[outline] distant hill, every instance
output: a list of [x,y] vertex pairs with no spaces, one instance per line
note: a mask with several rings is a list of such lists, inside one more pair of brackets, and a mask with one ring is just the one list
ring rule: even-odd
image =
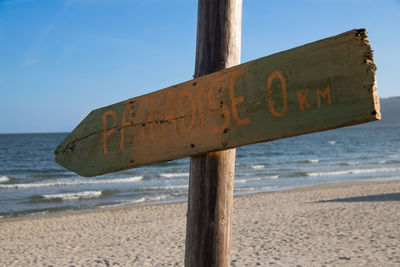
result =
[[382,98],[380,99],[380,103],[382,118],[380,121],[377,121],[361,125],[359,126],[362,127],[383,127],[400,126],[400,96],[398,97]]

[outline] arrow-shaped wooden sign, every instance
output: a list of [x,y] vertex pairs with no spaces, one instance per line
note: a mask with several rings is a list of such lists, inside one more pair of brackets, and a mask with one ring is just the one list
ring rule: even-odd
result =
[[380,119],[378,97],[376,92],[375,67],[365,29],[352,31],[262,58],[142,96],[131,99],[92,111],[55,150],[56,162],[83,176],[93,176],[203,153],[341,127]]

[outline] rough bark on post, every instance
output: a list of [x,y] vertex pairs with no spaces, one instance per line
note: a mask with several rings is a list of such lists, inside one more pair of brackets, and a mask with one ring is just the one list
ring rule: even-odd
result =
[[[202,155],[191,157],[190,170],[186,241],[185,266],[230,266],[230,255],[232,220],[234,178],[235,156],[235,149],[209,153]],[[194,76],[198,77],[239,64],[241,48],[241,26],[242,0],[223,0],[219,1],[209,0],[198,0],[198,18],[195,72]]]

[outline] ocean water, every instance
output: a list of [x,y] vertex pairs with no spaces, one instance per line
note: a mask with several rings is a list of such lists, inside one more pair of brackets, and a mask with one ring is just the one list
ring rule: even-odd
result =
[[[54,158],[54,151],[58,144],[66,137],[67,133],[57,133],[53,134],[0,134],[0,218],[43,215],[51,213],[98,209],[107,207],[183,201],[187,201],[189,166],[189,159],[187,158],[90,178],[81,177],[55,163]],[[400,179],[400,127],[349,127],[237,148],[236,159],[235,194],[246,194],[308,186],[323,183],[362,180],[389,180]]]

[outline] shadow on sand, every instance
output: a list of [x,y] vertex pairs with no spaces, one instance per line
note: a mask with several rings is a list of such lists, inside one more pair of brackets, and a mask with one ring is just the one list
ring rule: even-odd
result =
[[377,202],[396,201],[400,201],[400,193],[389,193],[391,194],[386,194],[372,195],[356,197],[342,198],[333,199],[329,200],[323,200],[315,202],[313,203],[320,203],[339,202]]

